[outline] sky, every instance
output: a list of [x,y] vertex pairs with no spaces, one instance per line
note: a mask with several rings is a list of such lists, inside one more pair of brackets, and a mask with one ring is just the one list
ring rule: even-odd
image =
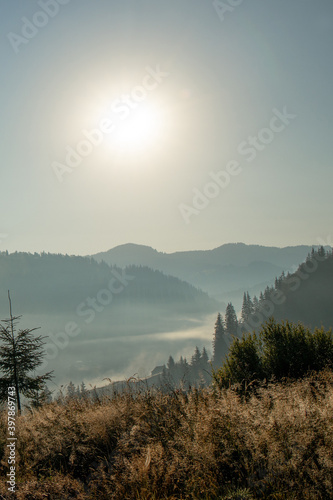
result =
[[332,90],[333,0],[229,0],[215,2],[208,0],[12,0],[0,4],[0,56],[2,61],[0,135],[1,147],[0,250],[90,255],[129,242],[147,245],[164,252],[215,248],[225,243],[238,242],[271,246],[328,243],[332,242],[332,149],[333,107]]

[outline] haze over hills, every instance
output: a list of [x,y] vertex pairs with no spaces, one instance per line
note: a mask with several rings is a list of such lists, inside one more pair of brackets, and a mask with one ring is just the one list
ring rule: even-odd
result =
[[312,247],[303,245],[283,248],[254,245],[248,245],[241,243],[232,243],[223,245],[212,250],[175,252],[170,254],[159,252],[148,246],[132,244],[121,245],[107,251],[98,253],[91,256],[99,262],[104,261],[109,264],[125,267],[131,264],[146,266],[180,278],[202,289],[218,300],[227,302],[231,300],[238,309],[240,306],[244,289],[248,289],[253,294],[258,293],[267,285],[271,285],[275,277],[280,275],[282,271],[295,270],[305,259]]
[[[105,377],[118,378],[140,372],[140,376],[147,376],[155,365],[164,363],[169,355],[176,357],[191,355],[195,346],[211,348],[216,314],[225,310],[225,303],[233,300],[233,294],[241,298],[245,290],[251,292],[256,286],[261,292],[266,288],[261,282],[265,276],[271,286],[282,271],[298,267],[294,263],[304,261],[311,248],[305,246],[281,248],[229,244],[210,251],[179,252],[172,254],[164,254],[145,246],[135,245],[123,245],[93,258],[56,254],[0,253],[0,318],[8,317],[7,289],[11,290],[14,315],[24,315],[19,326],[23,328],[41,327],[41,334],[48,336],[48,370],[56,369],[57,382],[72,380],[76,383],[82,380],[99,382]],[[302,288],[280,309],[276,308],[278,317],[304,321],[308,324],[314,325],[321,321],[326,325],[331,316],[327,316],[332,296],[331,280],[318,270],[303,285],[309,287],[308,296],[300,296]],[[219,302],[191,284],[181,280],[178,276],[191,278],[219,296],[224,294],[225,302]],[[68,324],[75,325],[78,333],[69,339],[65,334]],[[312,295],[325,294],[318,302],[312,301]],[[316,314],[325,303],[326,316]],[[332,270],[327,268],[327,275],[331,276]],[[106,263],[107,258],[113,266]]]
[[268,289],[263,293],[261,301],[255,309],[255,314],[250,315],[246,322],[251,327],[258,329],[257,325],[272,314],[277,321],[286,320],[291,321],[296,323],[300,322],[312,329],[323,326],[326,329],[333,328],[333,255],[332,250],[325,255],[322,250],[317,252],[312,252],[305,262],[300,265],[295,273],[285,276],[279,277],[275,282],[275,286]]
[[[325,252],[325,248],[321,247],[317,250],[312,250],[303,263],[299,265],[295,273],[284,273],[275,279],[275,285],[261,290],[257,298],[245,293],[241,316],[236,323],[234,332],[228,331],[227,320],[225,315],[223,340],[219,354],[223,360],[228,353],[228,349],[233,335],[240,337],[245,333],[261,330],[264,323],[272,316],[277,321],[286,320],[296,323],[301,322],[312,331],[317,327],[323,326],[326,330],[333,327],[333,253],[331,248]],[[180,375],[177,379],[172,369],[167,369],[160,378],[154,374],[140,383],[148,385],[164,383],[168,376],[172,375],[171,380],[178,384],[182,379]],[[105,391],[111,391],[116,388],[124,386],[124,382],[117,384],[112,384],[105,387]],[[190,365],[187,372],[187,377],[190,377]],[[199,378],[191,383],[199,383],[201,379]],[[133,385],[140,387],[139,383]]]
[[[208,315],[215,315],[220,306],[215,300],[193,286],[179,279],[145,267],[130,266],[125,271],[90,258],[49,254],[8,253],[3,251],[0,255],[0,318],[8,318],[7,289],[11,291],[14,315],[24,315],[18,326],[22,328],[41,327],[41,335],[48,335],[48,370],[56,369],[57,380],[76,381],[98,379],[133,370],[132,374],[142,367],[148,372],[170,352],[177,353],[195,345],[195,336],[201,336]],[[65,335],[68,323],[78,333],[69,337]]]

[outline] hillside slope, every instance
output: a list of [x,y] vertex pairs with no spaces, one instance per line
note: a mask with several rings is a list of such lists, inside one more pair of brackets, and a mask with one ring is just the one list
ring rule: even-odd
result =
[[261,299],[251,315],[246,320],[249,329],[258,328],[262,322],[272,315],[277,320],[288,320],[296,323],[300,321],[310,328],[323,326],[327,329],[333,327],[333,253],[328,251],[325,255],[325,250],[322,248],[317,251],[313,251],[308,257],[305,262],[298,267],[297,271],[286,276],[282,275],[276,279],[274,287],[268,288],[261,295]]
[[99,253],[91,256],[99,262],[104,261],[111,265],[116,265],[123,267],[132,264],[138,264],[151,267],[184,280],[202,289],[219,300],[232,300],[236,306],[240,303],[244,288],[250,289],[255,293],[273,281],[275,276],[279,275],[282,271],[293,270],[305,259],[312,247],[302,246],[280,248],[255,245],[246,245],[241,243],[223,245],[213,250],[178,252],[168,254],[159,252],[147,246],[130,244],[122,245],[105,252]]
[[[0,319],[8,317],[7,289],[11,291],[14,315],[23,315],[19,327],[41,327],[41,334],[49,336],[47,348],[48,356],[48,369],[55,369],[58,381],[100,380],[105,376],[117,374],[128,376],[140,369],[147,373],[170,352],[175,352],[187,345],[190,333],[206,324],[206,316],[217,312],[219,304],[202,291],[183,281],[145,267],[131,266],[123,270],[89,258],[47,254],[8,253],[4,252],[0,254]],[[65,332],[74,324],[77,334],[69,337]]]

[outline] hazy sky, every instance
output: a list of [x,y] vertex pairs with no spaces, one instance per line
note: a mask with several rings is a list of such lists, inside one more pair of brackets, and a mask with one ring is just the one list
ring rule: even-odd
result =
[[332,230],[332,212],[333,24],[333,0],[226,0],[218,7],[210,0],[2,0],[0,8],[2,78],[1,107],[1,189],[0,250],[86,254],[98,252],[128,242],[145,244],[166,252],[189,249],[209,249],[231,241],[281,246],[318,243],[318,238],[328,240]]

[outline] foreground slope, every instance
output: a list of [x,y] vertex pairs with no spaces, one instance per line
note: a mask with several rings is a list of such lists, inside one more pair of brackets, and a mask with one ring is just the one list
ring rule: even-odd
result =
[[[235,499],[253,500],[258,498],[317,500],[333,498],[333,373],[326,371],[318,375],[294,382],[270,384],[259,389],[251,397],[241,398],[232,390],[195,390],[185,393],[174,391],[170,393],[149,391],[138,394],[127,393],[119,394],[112,400],[61,400],[34,411],[32,415],[16,417],[17,499],[79,499],[83,500],[184,499],[228,500]],[[6,446],[7,415],[3,411],[0,421],[0,449],[1,469],[0,492],[3,499],[12,498],[6,483],[7,462],[9,450]]]

